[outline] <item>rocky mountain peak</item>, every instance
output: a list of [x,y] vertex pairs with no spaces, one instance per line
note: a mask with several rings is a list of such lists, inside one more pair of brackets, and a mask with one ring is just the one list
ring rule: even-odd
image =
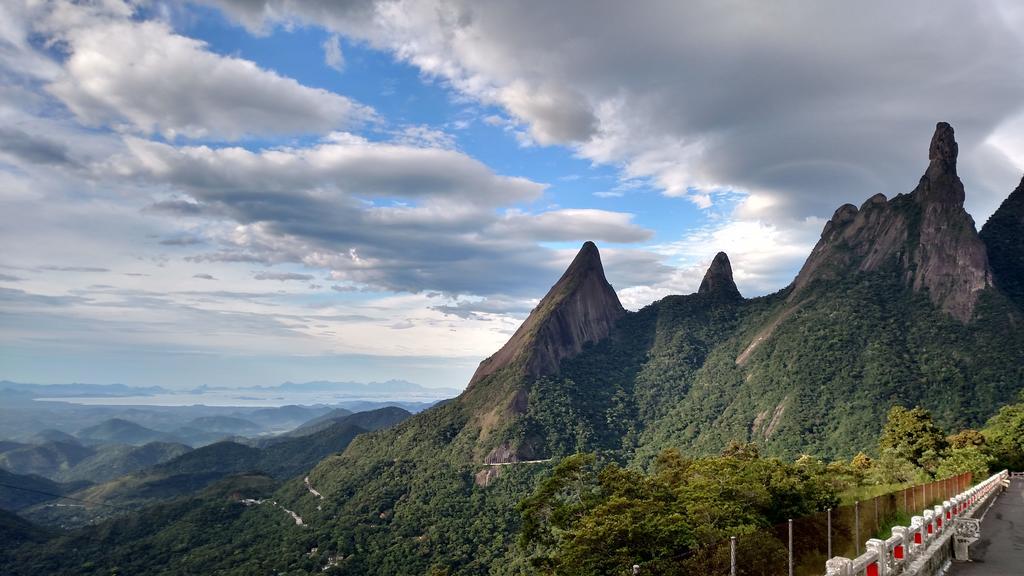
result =
[[933,135],[929,149],[929,165],[918,186],[912,193],[913,197],[921,203],[946,203],[962,207],[965,199],[964,187],[957,174],[956,167],[958,148],[953,128],[947,123],[939,122]]
[[735,284],[730,261],[726,253],[720,252],[715,256],[704,277],[699,287],[698,294],[709,295],[738,299],[742,298]]
[[915,291],[927,293],[934,304],[964,322],[971,318],[979,292],[993,284],[984,244],[979,237],[972,218],[964,209],[964,187],[956,172],[958,149],[953,129],[948,123],[939,122],[929,145],[929,164],[917,187],[908,195],[901,194],[889,200],[882,194],[873,195],[858,209],[850,205],[841,206],[824,228],[822,236],[795,281],[791,299],[796,299],[812,281],[840,277],[853,272],[869,272],[881,269],[895,261],[902,270],[904,281]]
[[528,378],[557,373],[561,360],[578,354],[585,344],[595,342],[607,337],[615,323],[625,312],[613,288],[607,281],[597,245],[589,241],[584,244],[567,269],[510,339],[499,351],[481,363],[470,382],[470,387],[492,374],[506,367],[519,366]]
[[594,242],[590,241],[586,241],[576,255],[564,273],[559,282],[560,283],[568,277],[572,277],[597,273],[604,279],[604,272],[599,250]]
[[928,170],[930,177],[932,172],[956,174],[956,164],[958,153],[958,146],[952,126],[945,122],[938,122],[929,147],[929,159],[931,163]]
[[996,286],[1013,300],[1024,311],[1024,178],[1015,191],[1003,202],[982,228],[980,235],[986,247]]

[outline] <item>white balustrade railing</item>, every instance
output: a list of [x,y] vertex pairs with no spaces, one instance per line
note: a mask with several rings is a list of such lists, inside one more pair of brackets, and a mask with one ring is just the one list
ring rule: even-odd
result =
[[865,552],[854,559],[836,557],[826,561],[826,576],[896,576],[904,573],[905,569],[916,559],[929,552],[929,546],[944,535],[954,532],[958,519],[970,517],[995,492],[1005,486],[1009,478],[1008,471],[1003,471],[990,477],[984,481],[931,509],[923,510],[921,515],[912,517],[910,525],[893,527],[891,537],[885,540],[871,539],[866,542]]

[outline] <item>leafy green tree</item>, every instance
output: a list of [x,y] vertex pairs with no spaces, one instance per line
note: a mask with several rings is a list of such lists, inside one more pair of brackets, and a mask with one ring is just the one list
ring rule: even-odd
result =
[[531,554],[533,568],[541,573],[563,575],[626,574],[634,563],[643,566],[646,572],[669,575],[692,573],[697,565],[705,569],[721,561],[716,545],[732,535],[743,535],[744,550],[758,557],[767,574],[774,569],[765,559],[783,557],[777,553],[784,548],[769,535],[766,541],[765,530],[790,518],[802,517],[837,504],[836,491],[826,476],[826,466],[814,460],[790,465],[776,459],[761,459],[751,445],[737,445],[728,456],[694,459],[685,458],[675,449],[659,453],[649,475],[610,464],[598,470],[595,456],[577,455],[564,459],[520,507],[524,515],[519,544]]
[[997,414],[988,421],[983,432],[997,468],[1005,468],[1013,470],[1024,470],[1024,394],[1020,402],[1002,407]]
[[850,460],[850,467],[855,470],[865,473],[873,466],[873,460],[868,455],[863,452],[859,452]]
[[984,435],[981,431],[973,429],[964,429],[957,433],[949,436],[947,439],[950,449],[957,449],[969,447],[983,448],[986,444],[986,440]]
[[890,410],[878,444],[880,452],[892,449],[896,456],[904,459],[934,475],[941,457],[948,444],[944,432],[934,422],[930,412],[920,407],[910,409],[900,406],[893,406]]
[[758,445],[752,441],[747,443],[731,440],[721,452],[722,456],[728,458],[734,458],[744,460],[754,460],[760,457],[760,451]]
[[966,446],[949,450],[939,463],[935,476],[941,478],[946,478],[967,472],[972,473],[975,480],[982,479],[988,476],[990,466],[995,459],[977,446]]
[[903,484],[913,482],[919,482],[926,479],[927,475],[923,470],[907,459],[902,456],[892,448],[883,450],[879,458],[873,461],[867,477],[873,484]]

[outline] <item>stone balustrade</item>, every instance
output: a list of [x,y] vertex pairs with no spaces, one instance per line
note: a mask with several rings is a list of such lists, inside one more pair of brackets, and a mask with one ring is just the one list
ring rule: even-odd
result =
[[931,509],[923,510],[921,515],[912,517],[910,525],[893,527],[891,536],[887,539],[871,539],[866,542],[865,552],[856,558],[835,557],[826,562],[826,576],[931,576],[939,573],[953,555],[953,538],[961,519],[970,518],[989,498],[1003,489],[1009,482],[1008,471],[1003,471]]

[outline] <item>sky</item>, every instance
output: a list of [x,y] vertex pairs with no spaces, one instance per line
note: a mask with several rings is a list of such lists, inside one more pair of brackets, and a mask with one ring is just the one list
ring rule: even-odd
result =
[[1024,167],[1024,11],[1013,1],[806,2],[668,1],[204,0],[195,2],[10,0],[0,8],[0,380],[117,383],[169,387],[269,385],[284,381],[405,379],[425,385],[462,388],[478,363],[504,343],[587,239],[598,242],[609,278],[626,308],[635,310],[667,295],[694,292],[705,268],[719,250],[729,253],[738,287],[749,298],[789,285],[835,208],[882,193],[889,197],[912,190],[927,164],[927,146],[936,121],[949,121],[957,131],[968,209],[980,226],[1018,182]]

